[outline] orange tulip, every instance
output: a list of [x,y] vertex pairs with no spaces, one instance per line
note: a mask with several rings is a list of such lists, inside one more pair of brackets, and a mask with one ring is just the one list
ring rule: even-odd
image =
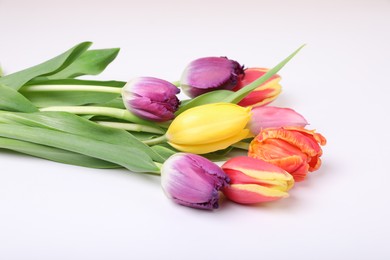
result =
[[249,148],[248,156],[255,158],[264,160],[273,164],[287,171],[293,176],[295,181],[300,181],[304,180],[307,174],[316,170],[321,166],[321,160],[322,150],[320,145],[326,145],[326,139],[321,134],[317,133],[313,130],[309,130],[299,127],[284,127],[282,128],[268,128],[261,131],[252,141]]

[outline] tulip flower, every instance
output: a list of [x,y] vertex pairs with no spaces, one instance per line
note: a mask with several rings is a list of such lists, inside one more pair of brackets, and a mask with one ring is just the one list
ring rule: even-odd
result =
[[122,96],[124,103],[127,109],[143,119],[160,122],[167,121],[173,119],[175,113],[179,106],[180,102],[176,95],[181,91],[176,86],[169,82],[164,80],[151,77],[140,77],[130,81],[123,87]]
[[264,161],[245,156],[241,156],[230,159],[222,165],[222,168],[229,177],[231,181],[229,186],[226,186],[222,191],[227,198],[238,203],[249,204],[272,201],[287,197],[288,197],[288,192],[292,187],[294,183],[294,179],[290,174],[278,167]]
[[195,107],[185,111],[175,118],[168,129],[165,136],[169,144],[180,151],[198,154],[203,154],[227,148],[227,147],[248,137],[250,130],[246,128],[250,117],[250,108],[246,108],[230,103],[215,103]]
[[313,131],[298,127],[285,127],[283,128],[268,128],[263,130],[254,138],[250,144],[248,154],[251,157],[264,160],[273,164],[287,171],[293,176],[295,181],[300,181],[304,180],[308,172],[312,172],[320,168],[321,162],[320,156],[323,154],[320,145],[326,145],[326,139],[320,134]]
[[[277,97],[281,92],[281,86],[278,82],[282,79],[279,75],[275,74],[271,78],[251,92],[243,99],[237,104],[244,107],[251,106],[263,106],[270,103],[272,101],[277,98]],[[265,68],[249,68],[245,70],[245,76],[239,80],[233,91],[237,91],[242,88],[248,85],[257,79],[265,74],[269,70]]]
[[182,153],[177,153],[168,158],[162,166],[161,171],[161,179],[162,187],[168,197],[178,204],[195,208],[206,209],[214,209],[218,208],[219,190],[226,186],[229,181],[228,177],[219,166],[205,158],[198,155]]
[[243,67],[236,61],[227,59],[226,57],[207,57],[205,58],[201,58],[193,61],[185,68],[180,81],[180,86],[187,95],[192,98],[211,91],[224,89],[231,90],[235,87],[243,73]]
[[253,107],[251,111],[252,112],[252,116],[249,122],[249,128],[252,134],[257,135],[262,129],[269,128],[275,128],[291,126],[303,127],[308,124],[305,118],[301,115],[293,110],[293,109],[268,106],[261,106]]

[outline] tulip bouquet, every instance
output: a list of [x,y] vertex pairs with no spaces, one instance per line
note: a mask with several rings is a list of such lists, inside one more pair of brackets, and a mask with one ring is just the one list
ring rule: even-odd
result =
[[[288,196],[288,192],[296,182],[304,180],[308,173],[317,170],[321,164],[322,146],[327,142],[322,135],[306,128],[307,122],[304,117],[292,109],[268,106],[281,92],[279,71],[302,47],[297,50],[272,69],[258,68],[245,68],[236,61],[223,57],[208,57],[194,60],[185,68],[179,82],[172,82],[152,77],[138,77],[127,82],[78,79],[79,76],[100,74],[117,55],[119,49],[89,50],[91,43],[83,42],[56,57],[33,67],[0,77],[0,148],[11,150],[62,163],[95,168],[126,168],[133,172],[161,175],[162,187],[168,197],[179,204],[195,208],[208,209],[217,209],[221,193],[234,202],[248,204],[274,201]],[[177,96],[181,90],[190,98],[181,101]],[[225,161],[221,167],[213,161]]]

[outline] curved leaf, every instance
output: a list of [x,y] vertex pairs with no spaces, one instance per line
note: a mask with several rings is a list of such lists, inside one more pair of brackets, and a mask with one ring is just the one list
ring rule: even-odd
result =
[[120,48],[113,48],[111,49],[107,49],[89,50],[80,55],[74,62],[64,69],[55,74],[48,76],[49,79],[56,79],[73,78],[84,75],[96,75],[100,73],[115,59],[119,52]]
[[0,84],[0,110],[12,111],[27,112],[35,112],[39,110],[27,99],[21,94],[15,90],[4,85]]
[[55,57],[47,61],[37,65],[5,76],[0,78],[0,83],[13,89],[17,90],[26,83],[31,80],[39,76],[46,76],[50,75],[55,74],[68,66],[90,47],[91,42],[83,42],[70,49],[62,54]]

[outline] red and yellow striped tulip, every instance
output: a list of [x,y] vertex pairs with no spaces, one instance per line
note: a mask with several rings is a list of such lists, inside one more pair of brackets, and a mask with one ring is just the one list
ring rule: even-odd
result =
[[[244,107],[251,106],[263,106],[270,103],[272,101],[277,98],[277,97],[281,92],[281,86],[278,82],[282,79],[278,74],[274,74],[271,78],[251,92],[243,99],[237,104]],[[245,70],[245,75],[242,79],[238,81],[238,83],[232,91],[237,91],[242,88],[248,85],[257,79],[265,74],[269,69],[265,68],[249,68]]]
[[295,181],[300,181],[304,180],[308,173],[317,170],[321,165],[321,160],[322,150],[320,146],[326,145],[326,139],[321,134],[317,133],[313,130],[309,130],[299,127],[284,127],[282,128],[268,128],[261,131],[252,141],[249,147],[248,156],[269,162],[287,171],[294,177]]
[[294,179],[289,173],[278,167],[264,161],[244,156],[240,156],[231,159],[221,166],[230,179],[230,185],[223,188],[223,192],[227,198],[235,202],[243,204],[250,204],[273,201],[283,198],[288,197],[288,190],[290,190],[294,184]]

